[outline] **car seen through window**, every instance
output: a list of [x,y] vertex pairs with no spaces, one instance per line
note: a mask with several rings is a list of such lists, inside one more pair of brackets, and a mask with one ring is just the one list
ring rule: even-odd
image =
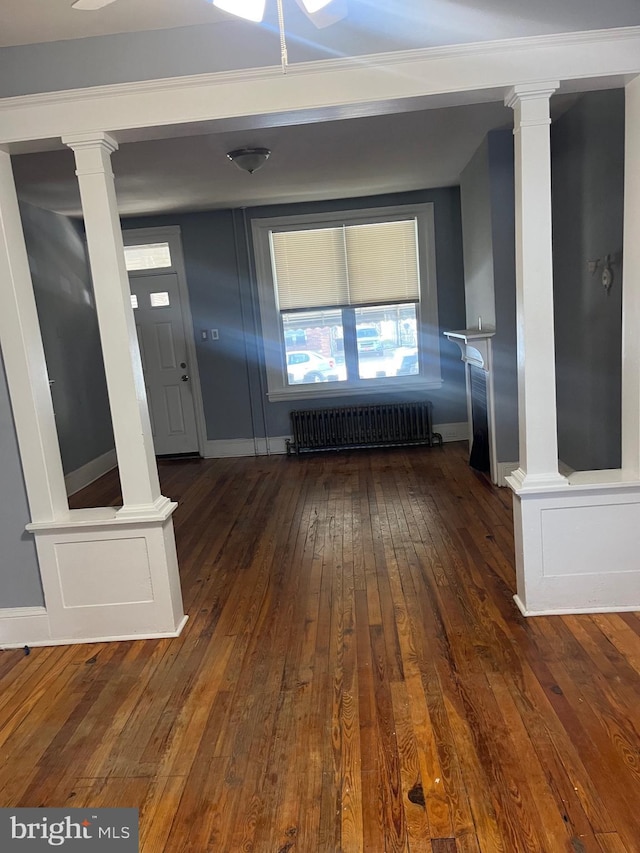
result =
[[289,384],[298,384],[334,381],[339,378],[334,359],[325,357],[318,353],[311,351],[287,351],[287,376]]

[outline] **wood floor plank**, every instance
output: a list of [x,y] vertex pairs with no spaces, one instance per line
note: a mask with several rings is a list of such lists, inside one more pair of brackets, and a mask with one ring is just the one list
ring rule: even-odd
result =
[[[179,639],[0,652],[0,803],[12,806],[128,805],[141,809],[141,853],[442,853],[635,853],[639,850],[640,726],[640,617],[631,613],[525,619],[514,605],[515,582],[510,491],[497,489],[467,465],[467,444],[301,456],[160,462],[163,491],[179,501],[175,525],[185,605],[191,618]],[[73,506],[117,505],[120,499],[117,471],[72,498]]]

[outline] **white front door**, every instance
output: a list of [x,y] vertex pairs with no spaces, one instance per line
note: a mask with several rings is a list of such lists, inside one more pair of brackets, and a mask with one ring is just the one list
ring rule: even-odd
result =
[[192,384],[187,353],[184,321],[177,275],[173,272],[150,275],[130,272],[129,277],[136,325],[144,373],[156,455],[172,455],[198,452],[198,441]]

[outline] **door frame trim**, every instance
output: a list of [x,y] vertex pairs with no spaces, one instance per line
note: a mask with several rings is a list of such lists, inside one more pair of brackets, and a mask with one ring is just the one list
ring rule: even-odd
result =
[[[165,242],[169,244],[172,263],[171,267],[148,269],[149,276],[172,272],[176,273],[184,327],[184,332],[192,384],[198,450],[200,457],[205,457],[207,437],[206,423],[195,341],[195,335],[183,252],[180,225],[143,228],[122,229],[123,245],[128,246],[154,242]],[[147,271],[141,271],[143,276]]]

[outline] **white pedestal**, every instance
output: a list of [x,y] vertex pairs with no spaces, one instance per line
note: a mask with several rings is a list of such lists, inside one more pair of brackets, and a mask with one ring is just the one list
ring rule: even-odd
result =
[[134,518],[120,516],[113,508],[71,511],[68,521],[30,524],[28,528],[34,533],[41,571],[46,607],[29,619],[17,620],[15,612],[8,621],[0,619],[0,646],[44,645],[178,636],[187,620],[183,611],[172,519],[176,503],[171,503],[164,511]]
[[640,610],[640,560],[639,556],[640,504],[640,481],[625,481],[622,471],[578,472],[569,478],[567,485],[550,488],[519,488],[516,479],[507,478],[513,490],[514,522],[516,542],[517,604],[526,616],[590,612],[611,612]]

